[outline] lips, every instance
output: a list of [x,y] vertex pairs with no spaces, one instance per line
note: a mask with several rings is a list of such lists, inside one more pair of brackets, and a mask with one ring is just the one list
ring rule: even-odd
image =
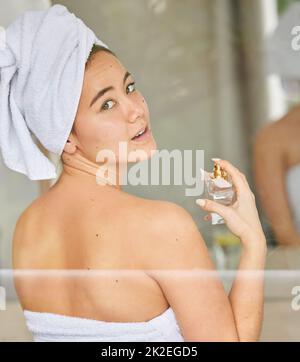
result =
[[130,139],[132,140],[137,140],[147,133],[148,129],[148,126],[145,127],[140,130],[136,134],[133,138]]

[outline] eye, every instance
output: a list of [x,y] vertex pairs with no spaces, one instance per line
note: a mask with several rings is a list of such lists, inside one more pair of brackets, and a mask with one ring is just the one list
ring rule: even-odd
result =
[[110,102],[114,102],[111,100],[109,100],[105,102],[101,108],[101,110],[107,110],[113,108],[108,106],[107,108],[107,106]]
[[[113,103],[113,100],[108,100],[104,102],[101,108],[101,112],[103,110],[108,110],[112,108],[114,106],[109,107],[109,104],[110,102]],[[133,82],[128,85],[126,89],[128,90],[131,86],[131,90],[128,92],[126,93],[132,93],[136,90],[135,83],[136,82]]]
[[133,89],[130,93],[134,92],[136,90],[135,86],[135,82],[131,83],[127,86],[127,90],[129,87],[133,87]]

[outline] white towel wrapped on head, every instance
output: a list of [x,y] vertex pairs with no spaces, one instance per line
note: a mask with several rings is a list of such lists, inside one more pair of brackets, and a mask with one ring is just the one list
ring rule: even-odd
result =
[[20,16],[6,29],[4,46],[0,47],[0,148],[5,165],[11,169],[26,175],[32,180],[51,179],[57,177],[54,165],[40,150],[34,140],[35,136],[46,150],[61,156],[71,130],[76,114],[82,89],[86,61],[94,44],[101,45],[108,48],[83,22],[62,5],[55,5],[44,11],[27,11]]

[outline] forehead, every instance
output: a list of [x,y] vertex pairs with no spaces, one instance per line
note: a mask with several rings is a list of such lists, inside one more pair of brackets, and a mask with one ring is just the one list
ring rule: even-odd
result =
[[101,51],[95,54],[94,54],[91,62],[87,68],[85,72],[85,77],[88,82],[97,80],[98,82],[102,80],[112,79],[122,77],[126,71],[126,70],[120,61],[116,57],[109,53],[104,51]]

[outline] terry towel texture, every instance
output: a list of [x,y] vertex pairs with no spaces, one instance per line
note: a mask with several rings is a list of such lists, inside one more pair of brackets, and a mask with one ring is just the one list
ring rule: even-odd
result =
[[57,177],[54,165],[40,150],[34,140],[35,136],[47,150],[61,156],[65,144],[70,133],[76,114],[82,89],[86,61],[94,44],[98,44],[108,48],[83,22],[62,5],[55,5],[44,11],[27,11],[20,16],[6,29],[4,41],[0,49],[0,150],[2,154],[4,163],[11,169],[26,175],[32,180],[49,179]]
[[61,342],[66,341],[70,342],[97,341],[104,341],[108,342],[119,341],[127,342],[132,341],[141,342],[145,341],[162,342],[166,341],[173,342],[183,342],[184,340],[179,328],[174,312],[170,306],[169,308],[155,318],[145,322],[109,322],[90,319],[66,316],[57,314],[24,310],[24,314],[27,327],[32,334],[35,342],[52,341]]

